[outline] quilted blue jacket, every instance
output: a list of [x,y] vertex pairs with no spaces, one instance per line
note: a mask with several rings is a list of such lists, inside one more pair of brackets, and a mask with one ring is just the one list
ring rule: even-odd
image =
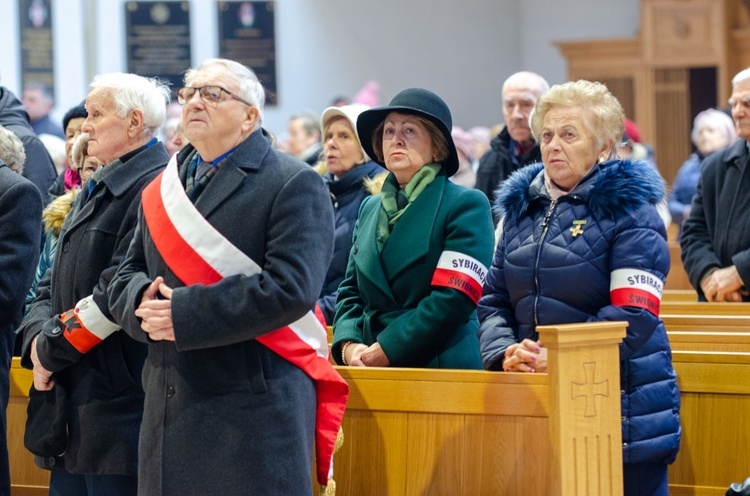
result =
[[542,164],[533,164],[514,173],[502,186],[495,206],[502,218],[502,232],[478,308],[480,349],[485,368],[499,371],[505,348],[526,338],[537,340],[536,325],[610,320],[628,321],[627,335],[620,346],[623,457],[625,463],[650,462],[671,463],[677,454],[681,432],[679,421],[679,393],[671,360],[671,351],[663,322],[658,318],[658,307],[665,278],[670,266],[665,227],[654,205],[665,196],[664,182],[657,172],[640,162],[614,160],[595,167],[572,192],[552,202],[545,187]]

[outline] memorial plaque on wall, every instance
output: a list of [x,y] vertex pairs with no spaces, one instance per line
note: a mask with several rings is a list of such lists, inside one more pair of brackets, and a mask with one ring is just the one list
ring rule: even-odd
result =
[[149,77],[156,77],[165,82],[170,82],[173,93],[182,86],[182,79],[185,71],[191,67],[189,1],[176,2],[130,1],[125,4],[126,24],[127,67],[129,72]]
[[276,70],[274,12],[274,1],[242,2],[226,2],[222,1],[218,3],[219,27],[219,57],[235,60],[253,69],[266,90],[266,104],[273,105],[277,104],[276,81]]
[[20,19],[19,26],[21,59],[22,88],[30,82],[39,82],[48,85],[54,92],[53,41],[53,34],[51,12],[51,0],[19,0],[19,15]]

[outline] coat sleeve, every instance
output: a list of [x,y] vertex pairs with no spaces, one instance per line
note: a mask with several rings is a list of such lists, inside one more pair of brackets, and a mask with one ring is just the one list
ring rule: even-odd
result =
[[507,347],[517,342],[517,325],[513,308],[510,299],[504,276],[505,242],[505,236],[501,234],[496,251],[483,288],[483,295],[478,304],[477,311],[480,323],[478,334],[480,349],[480,353],[485,369],[490,370],[501,370],[501,364]]
[[212,285],[194,285],[176,288],[172,300],[172,313],[177,351],[213,348],[247,341],[296,321],[312,309],[320,293],[333,252],[333,210],[327,188],[321,177],[311,167],[300,170],[289,177],[275,196],[271,212],[266,224],[264,261],[257,261],[262,268],[260,274],[251,276],[237,275],[227,277]]
[[121,264],[117,267],[117,271],[107,287],[108,306],[112,316],[121,326],[124,331],[134,340],[142,342],[148,342],[147,334],[140,327],[141,319],[135,316],[135,311],[139,305],[144,291],[152,281],[149,277],[144,248],[144,230],[147,229],[141,207],[138,214],[138,220],[126,254]]
[[[49,322],[44,323],[37,344],[37,349],[40,361],[48,371],[58,372],[76,364],[92,349],[113,333],[119,330],[120,326],[109,310],[107,291],[119,265],[124,259],[135,232],[136,221],[140,204],[138,196],[124,213],[117,236],[117,241],[107,267],[100,273],[98,281],[91,294],[76,303],[76,314],[89,329],[67,332],[68,323],[62,321],[66,316],[56,315],[52,316]],[[81,340],[75,337],[79,333],[85,333],[93,339]]]
[[696,194],[693,199],[689,217],[684,223],[680,237],[681,253],[682,262],[692,285],[701,296],[700,282],[709,269],[721,267],[721,263],[714,251],[706,218],[707,213],[705,204],[706,198],[705,194],[712,194],[711,187],[706,183],[709,176],[713,177],[710,169],[718,165],[723,166],[721,161],[712,161],[710,166],[706,165],[697,186]]
[[[343,365],[341,358],[341,344],[348,341],[360,343],[365,343],[362,325],[365,305],[360,293],[355,263],[351,255],[348,260],[345,276],[339,287],[335,313],[333,323],[333,330],[334,334],[331,349],[331,355],[339,365]],[[352,247],[356,246],[359,235],[360,220],[370,215],[377,215],[372,207],[375,203],[372,197],[367,197],[360,206],[358,216],[354,229]]]
[[[646,204],[624,221],[618,222],[617,229],[609,254],[610,266],[613,272],[620,270],[627,274],[633,274],[637,277],[643,275],[648,281],[650,276],[659,281],[662,288],[670,267],[670,260],[664,225],[654,205]],[[600,309],[589,321],[628,321],[626,337],[620,345],[620,359],[627,359],[640,350],[661,323],[658,313],[658,302],[655,308],[646,303],[635,303],[644,299],[635,298],[630,300],[633,304],[629,305],[617,301]],[[617,279],[610,283],[610,297],[614,297],[613,290],[618,288]],[[658,291],[658,297],[654,294],[654,300],[661,301],[661,291]]]
[[[39,255],[42,235],[42,225],[41,221],[42,205],[41,197],[35,187],[27,181],[15,182],[0,194],[0,274],[0,329],[14,329],[21,320],[26,293],[31,285]],[[10,354],[12,350],[5,350]]]
[[[408,364],[415,357],[441,346],[458,328],[467,321],[476,309],[476,301],[460,290],[446,286],[432,285],[426,297],[422,298],[414,309],[404,312],[392,321],[378,334],[377,339],[392,365]],[[493,247],[493,224],[488,200],[474,190],[463,191],[453,204],[446,218],[445,237],[442,250],[457,252],[472,257],[481,263],[486,270],[491,260]]]

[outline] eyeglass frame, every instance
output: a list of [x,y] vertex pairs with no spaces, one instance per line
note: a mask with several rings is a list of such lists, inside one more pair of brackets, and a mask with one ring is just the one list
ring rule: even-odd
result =
[[[179,89],[177,93],[179,104],[184,105],[193,98],[196,92],[198,93],[202,102],[215,106],[224,101],[221,99],[214,101],[206,100],[203,91],[204,88],[218,88],[220,96],[222,91],[232,98],[249,106],[256,106],[251,103],[222,87],[217,85],[205,85],[200,87],[195,87],[185,86]],[[193,90],[193,92],[188,99],[180,95],[184,90]]]

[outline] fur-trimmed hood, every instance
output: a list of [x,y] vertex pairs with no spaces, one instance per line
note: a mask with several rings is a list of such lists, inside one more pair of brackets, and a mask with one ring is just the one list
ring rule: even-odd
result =
[[[666,189],[664,180],[655,170],[642,161],[614,160],[598,165],[578,184],[574,190],[563,197],[578,199],[588,203],[592,215],[598,219],[609,218],[615,220],[634,212],[645,203],[657,204],[665,198]],[[549,198],[544,182],[543,164],[537,163],[526,166],[513,173],[502,185],[497,194],[497,200],[494,206],[496,213],[511,220],[516,220],[525,214],[531,202],[543,198]]]

